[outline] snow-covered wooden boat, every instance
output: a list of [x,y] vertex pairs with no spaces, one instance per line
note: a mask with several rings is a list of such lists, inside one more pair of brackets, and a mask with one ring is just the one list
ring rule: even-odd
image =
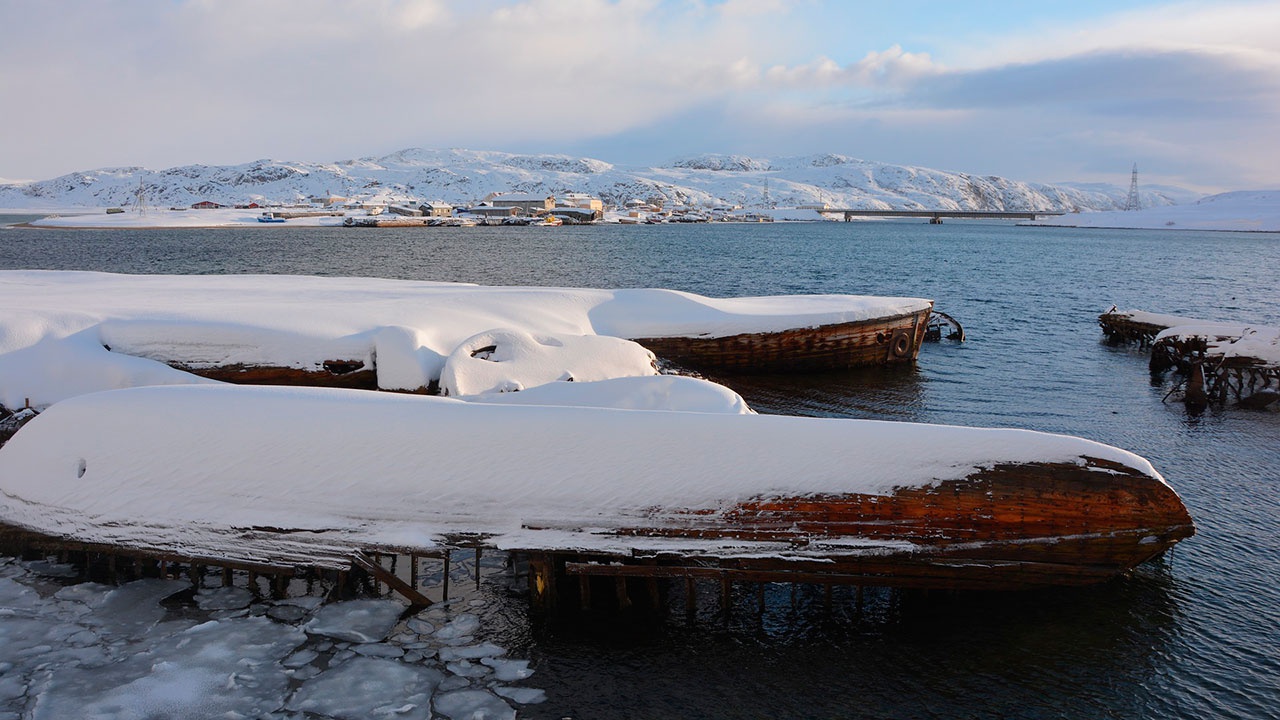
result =
[[742,333],[718,337],[669,337],[633,339],[660,357],[694,369],[735,373],[766,373],[819,371],[915,362],[927,329],[932,302],[927,307],[893,316],[759,333]]
[[[790,372],[909,362],[917,357],[933,301],[919,298],[831,295],[712,298],[675,290],[502,287],[383,279],[237,275],[176,276],[44,271],[0,271],[0,396],[0,404],[43,406],[70,395],[125,385],[192,382],[191,373],[230,382],[300,384],[427,392],[439,381],[445,359],[470,338],[492,330],[512,329],[546,338],[605,336],[636,341],[659,356],[698,370],[745,372]],[[56,366],[65,376],[56,381],[32,381],[49,377],[45,369]]]
[[855,420],[467,403],[443,398],[314,389],[174,386],[91,393],[58,403],[22,428],[0,451],[0,521],[61,538],[195,558],[269,565],[346,567],[356,550],[425,551],[455,542],[533,554],[586,557],[574,572],[609,575],[729,573],[731,577],[914,587],[1007,589],[1094,583],[1123,573],[1195,532],[1181,499],[1146,461],[1126,451],[1077,438],[1006,429],[980,429]]

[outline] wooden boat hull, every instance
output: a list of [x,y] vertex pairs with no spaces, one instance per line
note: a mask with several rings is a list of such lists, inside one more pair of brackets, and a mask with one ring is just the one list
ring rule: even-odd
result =
[[1187,509],[1149,463],[1123,450],[1077,438],[1024,431],[790,417],[485,404],[338,390],[294,390],[213,385],[149,387],[80,396],[55,405],[19,431],[0,451],[1,521],[57,537],[147,551],[259,564],[340,567],[359,551],[417,552],[462,544],[554,558],[562,569],[574,557],[582,574],[698,575],[910,587],[1012,589],[1096,583],[1123,573],[1195,533]]
[[690,515],[684,524],[620,529],[618,533],[646,537],[786,543],[790,551],[730,558],[692,554],[641,553],[628,559],[600,558],[600,562],[566,562],[563,569],[570,574],[646,577],[714,577],[758,581],[789,581],[939,589],[1010,590],[1093,584],[1119,576],[1194,534],[1194,523],[1173,489],[1125,466],[1091,458],[1085,466],[1068,463],[1023,463],[978,470],[968,477],[923,488],[901,489],[890,495],[845,495],[773,498],[743,503],[725,513]]
[[661,358],[695,370],[749,374],[811,372],[910,363],[916,360],[926,332],[931,308],[891,317],[764,333],[750,333],[719,337],[684,337],[632,338]]

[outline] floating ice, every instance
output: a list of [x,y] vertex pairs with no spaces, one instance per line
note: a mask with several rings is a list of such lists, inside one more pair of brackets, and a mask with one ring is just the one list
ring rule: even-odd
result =
[[404,649],[392,645],[381,643],[371,643],[353,646],[351,649],[358,654],[368,657],[393,658],[398,658],[404,655]]
[[306,609],[293,605],[275,605],[266,610],[266,615],[271,618],[283,622],[287,622],[291,623],[300,621],[307,613]]
[[502,699],[489,692],[481,690],[458,690],[439,694],[433,700],[435,711],[451,720],[491,720],[512,719],[516,718],[516,711]]
[[459,660],[446,664],[446,669],[453,674],[465,678],[478,678],[487,675],[491,670],[481,665],[473,663],[468,660]]
[[162,620],[166,611],[158,602],[168,597],[191,587],[188,582],[179,580],[166,580],[149,578],[130,582],[107,593],[92,616],[91,622],[100,626],[105,633],[123,636],[138,636]]
[[33,609],[39,605],[41,601],[39,595],[33,590],[10,578],[0,578],[0,608],[12,611]]
[[279,709],[289,681],[278,661],[305,640],[303,632],[261,618],[204,623],[171,635],[164,632],[169,626],[157,626],[157,637],[142,638],[144,649],[127,654],[121,661],[91,668],[65,667],[53,675],[36,696],[30,715],[33,720],[91,717],[100,720],[142,720],[161,717],[203,718],[258,717]]
[[529,667],[529,660],[522,660],[502,659],[490,657],[480,659],[481,663],[493,669],[496,679],[503,682],[511,682],[526,679],[535,673]]
[[437,688],[438,692],[448,692],[471,687],[471,680],[467,678],[455,675],[448,675],[440,684]]
[[386,638],[397,623],[404,607],[396,602],[388,600],[353,600],[331,604],[320,608],[304,628],[308,633],[326,636],[355,643],[370,643],[379,642]]
[[547,699],[544,690],[532,688],[501,686],[495,686],[491,689],[496,694],[519,704],[535,704],[543,702]]
[[429,635],[435,632],[437,626],[419,617],[412,617],[405,622],[408,629],[419,635]]
[[246,589],[232,586],[213,588],[205,588],[198,591],[195,596],[196,603],[202,610],[235,610],[247,608],[253,601],[253,594]]
[[474,634],[480,628],[480,621],[477,615],[469,613],[463,613],[458,615],[447,624],[436,631],[435,636],[440,641],[454,640]]
[[444,676],[438,670],[377,658],[357,657],[306,681],[286,704],[287,709],[349,720],[362,720],[379,717],[393,717],[397,720],[430,720],[430,697]]
[[506,654],[506,649],[489,642],[479,643],[481,644],[459,647],[444,647],[439,652],[439,659],[446,662],[461,659],[471,660],[501,656]]
[[313,649],[307,648],[299,650],[286,658],[282,661],[282,665],[287,668],[298,668],[309,664],[319,656],[319,653]]

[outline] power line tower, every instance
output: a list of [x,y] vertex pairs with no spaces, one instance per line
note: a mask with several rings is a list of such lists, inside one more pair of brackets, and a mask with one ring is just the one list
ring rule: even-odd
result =
[[138,187],[134,193],[135,197],[134,210],[139,215],[144,217],[147,213],[147,207],[145,186],[142,178],[140,177]]
[[1135,162],[1132,171],[1130,187],[1124,208],[1125,211],[1136,211],[1142,209],[1138,188],[1138,170]]

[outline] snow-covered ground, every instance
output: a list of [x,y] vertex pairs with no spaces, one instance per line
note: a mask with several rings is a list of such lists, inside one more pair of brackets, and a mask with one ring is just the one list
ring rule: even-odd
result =
[[31,225],[38,227],[63,228],[114,228],[127,229],[160,228],[257,227],[298,227],[341,226],[344,217],[330,216],[317,216],[292,218],[283,223],[262,223],[257,220],[264,211],[260,209],[239,209],[227,208],[203,210],[192,209],[179,211],[164,209],[152,209],[143,214],[129,212],[108,214],[101,210],[91,212],[72,208],[32,221]]
[[[47,216],[28,222],[30,226],[52,228],[101,229],[208,228],[229,227],[300,228],[341,226],[346,216],[317,216],[290,218],[283,223],[263,223],[258,220],[263,210],[226,208],[203,210],[150,210],[145,214],[130,212],[107,214],[102,210],[71,209],[49,210]],[[748,208],[737,211],[739,216],[745,213],[767,216],[779,221],[818,222],[836,219],[811,209],[777,208]],[[651,216],[658,221],[666,220],[663,213],[642,212],[634,219],[627,212],[612,211],[605,213],[602,223],[646,222]],[[360,217],[367,215],[364,210],[337,211],[349,216]]]
[[544,692],[523,682],[535,673],[528,661],[508,657],[506,649],[486,640],[478,611],[484,609],[482,598],[461,599],[401,620],[405,607],[394,600],[366,599],[320,605],[320,597],[306,596],[270,601],[256,597],[243,587],[218,587],[217,578],[206,578],[192,600],[176,606],[162,601],[192,588],[187,580],[142,579],[115,587],[73,580],[75,568],[43,562],[26,563],[0,557],[0,718],[126,720],[150,718],[226,719],[322,717],[349,720],[370,718],[427,719],[514,718],[519,705],[544,701]]
[[1035,225],[1092,228],[1122,228],[1139,229],[1280,232],[1280,191],[1240,191],[1211,196],[1190,204],[1170,206],[1147,207],[1137,211],[1082,212],[1044,218],[1028,224]]

